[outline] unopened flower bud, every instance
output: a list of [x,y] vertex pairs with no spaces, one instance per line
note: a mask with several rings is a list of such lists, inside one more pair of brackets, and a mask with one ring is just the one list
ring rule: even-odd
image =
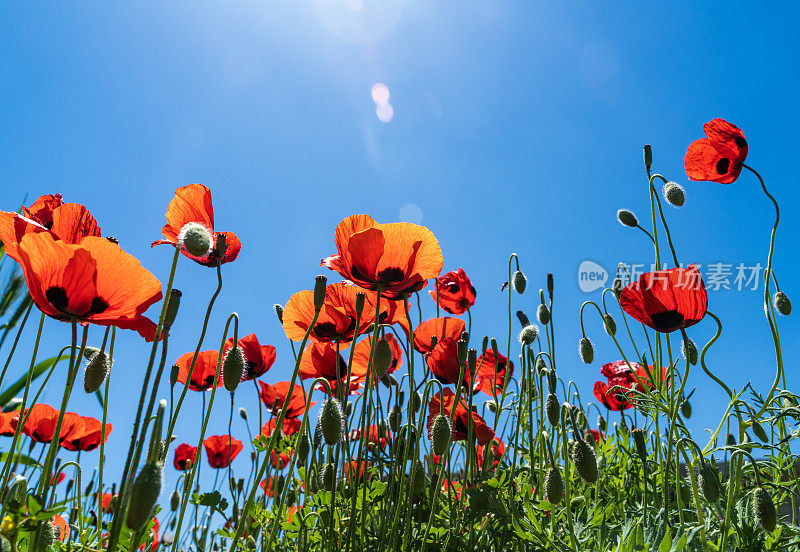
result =
[[308,435],[305,433],[303,433],[298,442],[297,449],[298,461],[302,464],[304,464],[307,458],[310,451],[310,441]]
[[752,497],[752,514],[758,524],[767,532],[772,532],[776,528],[777,514],[772,498],[767,490],[759,486],[754,489]]
[[246,421],[247,421],[248,417],[248,415],[246,409],[242,407],[240,407],[239,410],[239,414],[242,419]]
[[449,417],[439,413],[434,420],[431,435],[432,451],[433,449],[434,454],[441,456],[445,453],[451,440],[452,430]]
[[726,441],[726,445],[730,447],[735,446],[736,444],[736,439],[734,435],[729,433],[727,435]]
[[314,305],[316,310],[320,310],[323,306],[326,294],[326,289],[327,279],[324,275],[320,275],[315,278],[314,296],[313,294],[314,301]]
[[696,347],[694,343],[691,339],[687,338],[681,342],[681,348],[682,354],[689,364],[693,366],[697,364],[698,356],[698,352]]
[[554,277],[552,273],[548,273],[546,277],[546,285],[549,297],[551,299],[553,298],[554,286]]
[[377,378],[380,379],[386,373],[392,362],[393,358],[392,351],[388,341],[385,339],[380,339],[376,344],[374,355],[373,365]]
[[320,415],[319,422],[323,436],[327,445],[332,445],[340,440],[342,432],[343,420],[343,416],[339,401],[333,398],[328,398],[323,405]]
[[644,162],[646,169],[649,170],[652,165],[653,159],[652,153],[652,149],[650,144],[645,144],[643,148],[643,152]]
[[93,393],[99,389],[107,377],[111,367],[111,363],[107,355],[100,350],[89,362],[86,367],[84,375],[84,388],[87,393]]
[[284,308],[282,305],[278,304],[274,304],[274,309],[277,317],[281,325],[282,323],[283,325],[283,318]]
[[648,455],[643,430],[639,428],[634,428],[631,432],[634,442],[636,448],[637,454],[643,463],[647,462]]
[[320,475],[320,485],[324,490],[329,491],[333,491],[336,485],[337,476],[335,467],[333,463],[329,462],[330,463],[326,463]]
[[587,364],[591,364],[593,360],[593,347],[591,341],[586,337],[581,337],[579,344],[579,352],[583,362]]
[[172,492],[170,499],[170,507],[172,512],[177,511],[179,507],[181,498],[180,493],[177,489]]
[[700,467],[698,477],[698,482],[704,497],[712,504],[716,503],[719,497],[721,489],[721,485],[715,469],[708,464],[705,464]]
[[611,314],[606,314],[603,318],[604,325],[605,329],[609,336],[615,336],[617,328],[616,323],[614,319]]
[[623,281],[620,277],[616,277],[614,278],[611,289],[618,300],[625,286]]
[[32,552],[47,552],[53,545],[56,539],[56,532],[52,521],[48,519],[40,522],[36,530],[36,538],[32,540],[38,544],[36,550],[32,550]]
[[528,316],[521,310],[516,311],[516,315],[522,327],[524,327],[530,324],[530,322]]
[[176,365],[171,366],[170,374],[170,378],[169,379],[171,388],[172,387],[174,387],[178,380],[180,370],[180,366]]
[[468,347],[468,342],[462,338],[457,341],[457,359],[460,366],[466,363]]
[[692,408],[691,404],[688,400],[684,400],[681,404],[681,413],[683,417],[683,418],[687,419],[691,418],[692,412]]
[[187,252],[193,256],[198,257],[203,257],[209,254],[213,246],[213,238],[209,230],[204,226],[196,222],[189,222],[181,228],[178,237],[178,242],[183,245]]
[[551,466],[547,471],[545,477],[545,497],[551,504],[556,505],[560,503],[563,498],[564,492],[564,482],[559,469],[556,467]]
[[523,294],[526,288],[527,280],[524,274],[520,270],[516,270],[513,275],[512,281],[514,288],[519,294]]
[[679,184],[673,181],[665,183],[663,190],[663,194],[667,202],[674,206],[679,207],[683,206],[685,202],[685,191]]
[[577,495],[570,500],[570,507],[573,512],[578,509],[579,509],[584,505],[586,500],[583,495]]
[[617,213],[618,220],[622,225],[634,228],[638,226],[638,220],[632,211],[624,209],[620,209]]
[[546,412],[548,420],[552,426],[558,427],[560,420],[560,404],[558,399],[554,392],[548,394],[546,401]]
[[138,532],[152,516],[153,509],[161,492],[163,475],[163,464],[159,462],[151,462],[144,465],[131,486],[131,498],[127,512],[126,525],[131,529]]
[[792,305],[787,295],[783,291],[779,291],[774,294],[773,302],[776,309],[781,314],[787,316],[791,314]]
[[412,393],[411,397],[412,403],[412,407],[415,413],[419,412],[421,408],[422,404],[422,395],[418,392]]
[[172,326],[176,318],[179,308],[182,296],[182,292],[176,288],[172,288],[170,291],[169,298],[163,322],[164,329],[167,330]]
[[577,472],[584,481],[590,484],[596,482],[599,476],[596,455],[593,447],[589,446],[583,439],[578,439],[575,444],[572,454],[572,458]]
[[601,415],[598,415],[597,422],[598,430],[601,432],[605,432],[607,428],[607,423],[606,419]]
[[399,405],[395,405],[391,410],[388,416],[389,424],[391,430],[395,433],[399,431],[402,420],[402,413],[401,409]]
[[496,402],[492,399],[488,399],[485,404],[490,412],[495,413],[497,412],[498,406]]
[[757,420],[753,419],[751,421],[751,425],[753,432],[759,440],[765,443],[769,442],[769,437],[761,424]]
[[236,389],[241,381],[247,362],[245,356],[241,347],[237,344],[230,348],[224,356],[222,372],[224,386],[229,392],[233,393]]
[[537,310],[537,317],[539,321],[542,325],[547,325],[550,320],[550,312],[546,305],[540,304]]

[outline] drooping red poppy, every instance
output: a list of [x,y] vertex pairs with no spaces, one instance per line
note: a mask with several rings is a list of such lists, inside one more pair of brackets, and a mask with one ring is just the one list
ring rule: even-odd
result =
[[[48,405],[44,404],[35,404],[28,411],[28,418],[24,422],[21,432],[37,442],[44,443],[50,443],[53,437],[59,415],[59,411]],[[65,415],[59,435],[61,439],[69,434],[75,422],[75,418]],[[25,413],[17,412],[11,422],[15,429],[20,419],[20,415],[24,421]]]
[[[282,432],[286,437],[297,434],[300,430],[301,424],[301,419],[294,417],[285,417],[282,426]],[[261,435],[268,437],[271,436],[275,428],[277,421],[277,417],[273,417],[262,426]]]
[[[274,346],[270,345],[261,345],[254,333],[248,335],[239,339],[238,344],[244,354],[246,361],[246,366],[242,377],[242,381],[246,381],[254,379],[266,373],[274,363],[276,359],[276,350]],[[232,336],[226,342],[223,357],[234,344]]]
[[137,259],[125,252],[117,245],[103,238],[88,236],[75,245],[55,240],[49,232],[24,235],[18,246],[21,266],[31,295],[38,308],[46,314],[59,320],[75,320],[83,325],[88,323],[136,330],[149,341],[154,340],[156,325],[142,314],[162,297],[161,284],[150,272],[143,268]]
[[[473,392],[480,391],[492,397],[492,387],[497,395],[501,394],[505,384],[506,379],[510,379],[513,375],[514,365],[503,355],[498,353],[497,357],[495,357],[493,348],[488,348],[486,352],[477,358],[476,368],[473,386]],[[495,369],[495,362],[497,365]]]
[[692,326],[702,320],[706,313],[708,301],[704,283],[696,265],[692,264],[687,269],[676,268],[645,273],[635,282],[630,283],[621,291],[620,304],[627,314],[658,332],[667,333]]
[[[458,350],[457,341],[448,337],[439,340],[434,348],[429,352],[425,354],[425,361],[432,374],[441,382],[445,384],[454,384],[458,383],[461,372],[461,366],[458,359]],[[464,380],[468,381],[469,377],[465,365],[464,370]]]
[[[448,313],[456,315],[460,315],[464,313],[474,304],[476,297],[476,291],[469,278],[463,269],[459,267],[458,271],[450,271],[437,278],[439,306]],[[429,292],[434,301],[436,301],[437,293],[435,289]]]
[[[472,418],[474,437],[481,446],[489,443],[494,436],[494,432],[475,411],[469,412],[462,396],[455,408],[451,439],[453,442],[466,440],[470,413]],[[445,388],[429,401],[429,414],[427,422],[429,440],[432,438],[433,423],[436,416],[440,413],[450,416],[455,400],[455,395],[449,388]]]
[[[91,417],[78,416],[80,417],[72,427],[68,435],[61,440],[60,446],[71,451],[92,451],[100,446],[103,430],[101,421]],[[113,428],[112,424],[108,423],[105,426],[105,441],[106,443]],[[68,413],[64,416],[71,414],[72,413]]]
[[426,285],[428,279],[438,277],[443,264],[443,257],[439,244],[432,232],[423,226],[407,223],[379,224],[367,215],[351,215],[338,225],[335,232],[336,254],[322,260],[320,264],[336,271],[345,278],[366,289],[375,290],[380,286],[382,296],[392,300],[420,290]]
[[[375,306],[367,295],[357,328],[356,296],[361,291],[358,287],[342,283],[335,283],[327,286],[325,298],[322,308],[310,335],[313,340],[320,342],[330,342],[337,341],[346,344],[353,340],[355,334],[362,334],[373,324],[375,315]],[[315,313],[314,300],[314,291],[304,290],[294,294],[286,304],[283,314],[283,326],[287,337],[294,341],[302,341]]]
[[240,452],[243,448],[242,442],[228,435],[208,436],[203,442],[209,465],[215,469],[227,468]]
[[173,465],[176,470],[181,471],[185,471],[191,468],[196,459],[197,453],[197,447],[191,445],[187,443],[182,443],[176,447],[174,454]]
[[437,317],[421,322],[414,331],[414,348],[421,353],[426,353],[432,350],[432,338],[436,337],[437,342],[446,338],[458,341],[466,330],[466,325],[464,321],[460,319],[452,317]]
[[15,432],[14,424],[12,426],[12,420],[17,417],[19,413],[15,411],[4,413],[0,412],[0,436],[13,436]]
[[[360,341],[356,344],[353,353],[353,359],[351,367],[351,376],[354,383],[366,384],[367,375],[369,370],[369,360],[372,343],[372,336],[368,336]],[[391,360],[387,368],[386,373],[392,373],[399,369],[403,363],[403,352],[398,342],[392,334],[387,333],[383,338],[389,344],[389,348],[391,352]],[[373,385],[377,384],[377,380],[372,375]]]
[[[217,350],[199,352],[188,385],[189,389],[196,391],[205,391],[214,387],[219,354]],[[186,384],[194,352],[189,352],[179,357],[175,363],[179,367],[178,380],[181,383]],[[221,387],[224,383],[221,373],[216,387]]]
[[748,145],[743,133],[738,127],[720,118],[716,118],[704,124],[703,129],[707,137],[699,139],[691,143],[685,155],[685,171],[690,180],[701,181],[709,181],[727,184],[734,182],[738,177],[741,171],[748,152]]
[[484,456],[487,451],[487,445],[480,445],[477,450],[478,464],[481,470],[488,469],[492,469],[498,466],[499,463],[505,452],[505,445],[502,439],[495,436],[491,441],[489,447],[491,452],[490,465],[486,465]]
[[[301,386],[295,385],[293,389],[290,389],[290,381],[279,382],[273,385],[259,381],[260,389],[260,399],[269,411],[276,415],[278,410],[282,408],[286,397],[291,396],[286,410],[285,417],[296,418],[303,415],[305,411],[306,396]],[[309,406],[315,405],[317,401],[313,401]]]
[[[211,235],[214,246],[209,253],[201,257],[197,257],[187,252],[182,245],[180,253],[201,265],[214,267],[226,263],[234,261],[237,257],[241,248],[241,242],[234,232],[214,232],[214,216],[210,188],[200,184],[191,184],[177,189],[174,197],[168,206],[166,213],[167,224],[162,228],[162,233],[166,239],[154,241],[151,246],[166,244],[178,245],[180,232],[188,223],[197,223],[205,227]],[[225,235],[226,243],[224,254],[221,258],[217,249],[218,237],[221,233]]]

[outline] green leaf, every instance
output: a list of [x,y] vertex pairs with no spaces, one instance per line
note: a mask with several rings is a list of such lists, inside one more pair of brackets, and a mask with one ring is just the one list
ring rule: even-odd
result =
[[658,552],[669,552],[672,546],[672,539],[669,531],[667,530],[659,546]]
[[[18,393],[24,389],[29,375],[25,374],[0,393],[0,405],[7,405]],[[55,365],[58,360],[58,357],[52,357],[52,358],[42,361],[35,365],[32,371],[31,381],[35,380]]]
[[34,494],[29,494],[27,498],[27,506],[28,512],[30,516],[36,516],[43,508],[43,507],[38,498]]
[[[35,467],[42,467],[37,461],[30,457],[22,454],[11,454],[12,458],[16,461],[23,465]],[[10,454],[5,452],[0,454],[0,463],[5,463],[9,455]]]

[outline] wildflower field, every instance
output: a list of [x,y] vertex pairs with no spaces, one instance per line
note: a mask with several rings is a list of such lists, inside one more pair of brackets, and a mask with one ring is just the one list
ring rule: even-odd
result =
[[[1,551],[92,550],[262,550],[379,551],[386,550],[743,551],[800,549],[800,466],[796,466],[800,401],[786,386],[779,322],[793,309],[775,274],[782,261],[775,244],[780,217],[779,205],[749,159],[744,131],[721,118],[703,124],[704,137],[686,137],[685,171],[689,181],[719,183],[720,193],[736,193],[738,186],[757,186],[774,210],[774,220],[747,223],[772,230],[764,239],[763,311],[742,315],[767,326],[775,347],[762,353],[763,379],[741,387],[705,358],[724,328],[694,259],[680,257],[670,229],[679,222],[686,195],[683,186],[657,172],[658,159],[647,144],[637,190],[651,207],[644,218],[620,208],[617,221],[652,247],[655,270],[635,276],[621,263],[614,278],[582,305],[559,304],[559,280],[511,252],[500,294],[476,289],[463,267],[449,265],[432,230],[410,222],[378,222],[367,214],[352,214],[331,229],[330,247],[294,294],[275,306],[270,322],[281,326],[286,339],[272,344],[259,339],[259,325],[216,307],[228,287],[252,283],[226,280],[226,271],[248,245],[236,237],[236,220],[215,220],[211,189],[201,184],[182,185],[166,205],[166,223],[151,245],[163,254],[163,265],[146,269],[117,239],[106,235],[80,198],[55,193],[0,214],[2,292],[0,350],[2,522]],[[117,340],[131,341],[141,351],[137,387],[126,390],[137,414],[125,424],[109,422]],[[506,302],[508,323],[485,336],[473,334],[471,309],[478,299]],[[728,401],[706,433],[691,432],[692,399],[721,391]],[[176,274],[189,270],[210,271],[216,284],[200,298],[183,294],[174,286]],[[103,413],[99,418],[71,410],[79,394],[95,395]],[[581,334],[564,336],[554,325],[556,311],[579,317]],[[60,400],[39,400],[53,373],[67,374]],[[203,320],[183,318],[181,302],[207,303]],[[591,390],[571,381],[576,367],[597,374]],[[170,346],[170,340],[189,335],[196,345],[187,351]],[[65,344],[48,337],[55,327],[69,328],[71,339]],[[209,432],[210,419],[227,421],[227,434]],[[242,396],[258,393],[258,410],[242,407]],[[615,354],[600,359],[595,344],[604,339]],[[125,463],[107,466],[110,446]],[[189,402],[201,405],[199,417],[186,411]]]

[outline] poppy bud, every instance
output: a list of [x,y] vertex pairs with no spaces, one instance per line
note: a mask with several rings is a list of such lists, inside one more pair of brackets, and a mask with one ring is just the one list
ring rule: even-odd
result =
[[680,497],[683,504],[690,504],[692,500],[692,494],[690,489],[688,485],[681,483],[680,486]]
[[177,511],[179,507],[181,498],[180,493],[177,489],[172,492],[170,499],[170,507],[172,512]]
[[537,310],[537,317],[539,321],[542,325],[547,325],[550,320],[550,312],[546,305],[540,304]]
[[277,317],[280,323],[283,324],[283,319],[284,307],[279,304],[274,304],[274,309]]
[[169,381],[171,387],[174,387],[178,380],[180,368],[178,365],[173,365],[171,368]]
[[242,419],[246,421],[248,420],[248,415],[246,409],[242,407],[240,407],[239,410],[239,414]]
[[365,299],[366,297],[364,291],[360,291],[356,293],[355,308],[358,315],[362,314],[365,304]]
[[777,519],[777,513],[772,498],[767,490],[759,486],[754,489],[752,497],[752,514],[756,521],[765,531],[770,532],[775,530]]
[[751,423],[753,432],[759,440],[765,443],[769,441],[769,437],[763,427],[759,422],[752,418]]
[[541,375],[545,375],[547,370],[545,361],[541,357],[536,360],[536,369]]
[[546,285],[549,297],[551,299],[553,298],[554,286],[554,278],[552,273],[548,273],[546,276]]
[[169,298],[164,318],[163,327],[168,330],[173,324],[176,318],[179,308],[182,296],[182,292],[175,288],[171,288]]
[[246,548],[249,550],[255,550],[257,545],[255,539],[252,535],[248,535],[246,541]]
[[224,386],[229,392],[233,393],[236,389],[241,381],[247,361],[241,347],[237,344],[230,348],[226,354],[223,363],[222,373]]
[[[10,543],[6,537],[1,535],[0,536],[0,552],[12,552],[12,548]],[[11,518],[10,517],[6,518],[6,519],[10,520]]]
[[388,341],[385,339],[381,339],[376,344],[374,356],[373,365],[377,378],[382,378],[384,374],[386,374],[388,369],[392,362],[393,358],[392,351]]
[[143,527],[145,523],[149,521],[152,516],[153,509],[161,492],[163,463],[159,462],[151,462],[144,465],[131,486],[131,497],[127,513],[126,524],[130,529],[137,531]]
[[110,370],[111,364],[108,357],[104,352],[100,351],[90,360],[86,367],[84,375],[84,388],[87,393],[93,393],[98,390],[105,380]]
[[17,474],[9,487],[4,500],[4,505],[7,509],[16,510],[22,507],[26,500],[27,488],[27,481],[25,477]]
[[302,464],[304,464],[307,458],[310,451],[310,441],[308,435],[305,433],[303,433],[298,442],[297,449],[298,461]]
[[645,144],[643,148],[644,163],[647,170],[649,170],[652,165],[653,158],[652,155],[652,149],[650,144]]
[[327,279],[324,275],[320,275],[315,278],[314,296],[313,294],[315,310],[320,310],[323,306],[326,294],[326,289]]
[[513,279],[512,280],[514,288],[519,294],[523,294],[526,288],[527,282],[526,278],[520,270],[516,270],[513,275]]
[[409,484],[411,488],[411,491],[414,496],[418,496],[423,494],[428,482],[424,467],[421,462],[415,461],[412,465],[411,473],[409,479]]
[[482,339],[482,346],[481,351],[482,349],[482,354],[485,354],[488,348],[489,344],[489,337],[485,335],[484,335]]
[[395,405],[391,410],[388,416],[389,424],[391,430],[395,433],[399,431],[402,420],[402,413],[401,409],[399,405]]
[[698,353],[695,345],[691,339],[687,338],[687,339],[682,341],[681,348],[682,354],[689,364],[693,366],[697,364],[698,357]]
[[685,191],[679,184],[671,180],[664,185],[663,192],[665,198],[667,202],[674,206],[679,207],[683,206],[685,202]]
[[439,456],[443,455],[446,451],[451,440],[452,430],[449,417],[441,414],[438,414],[434,420],[432,430],[432,449],[434,453]]
[[643,463],[647,462],[648,455],[643,430],[639,428],[634,428],[631,432],[636,448],[637,454]]
[[618,300],[624,287],[625,287],[624,283],[621,278],[616,277],[614,278],[611,289]]
[[44,521],[40,522],[36,530],[36,537],[35,542],[37,542],[37,549],[31,552],[47,552],[54,543],[56,538],[55,529],[53,524],[49,519]]
[[468,343],[465,339],[459,339],[457,342],[457,358],[459,365],[464,365],[467,357]]
[[335,467],[333,463],[329,462],[330,463],[326,463],[320,475],[320,485],[324,490],[329,491],[333,491],[336,485],[337,476]]
[[792,306],[790,301],[787,295],[783,291],[779,291],[774,294],[773,302],[776,309],[781,314],[786,316],[790,315]]
[[560,503],[564,494],[564,482],[559,469],[556,467],[549,467],[545,476],[545,497],[551,504],[556,505]]
[[560,405],[557,396],[552,392],[548,394],[546,401],[546,412],[549,423],[554,426],[558,426],[560,419]]
[[610,314],[606,314],[603,318],[605,329],[609,336],[615,336],[617,328],[616,323],[614,319]]
[[589,446],[583,439],[578,439],[575,443],[572,453],[572,458],[578,473],[583,480],[589,484],[596,482],[599,476],[595,451],[593,447]]
[[319,421],[319,425],[326,444],[332,445],[340,440],[342,432],[343,422],[343,415],[339,401],[333,398],[328,398],[323,405],[320,415]]
[[606,419],[601,415],[598,415],[597,422],[598,430],[601,432],[605,432],[607,428],[607,423]]
[[728,433],[727,436],[726,441],[726,445],[730,447],[735,446],[736,444],[736,439],[733,434]]
[[498,405],[497,404],[493,399],[490,399],[486,401],[486,405],[489,411],[493,413],[497,412]]
[[684,418],[689,419],[691,416],[692,412],[692,408],[690,403],[688,400],[684,400],[681,405],[681,413]]
[[213,239],[211,234],[207,228],[201,224],[194,222],[189,222],[181,228],[178,237],[178,241],[186,250],[190,254],[196,257],[203,257],[209,254],[213,246]]
[[579,344],[579,352],[583,362],[587,364],[591,364],[593,360],[593,347],[591,341],[586,337],[581,337]]
[[622,225],[634,228],[638,226],[638,220],[632,211],[624,209],[620,209],[617,213],[618,220]]
[[557,385],[557,377],[555,369],[547,371],[547,375],[548,389],[549,393],[554,394],[556,393]]
[[412,394],[412,407],[415,413],[419,412],[422,405],[422,398],[421,394],[418,392]]
[[705,498],[712,504],[716,503],[719,497],[721,489],[721,485],[715,470],[710,465],[706,464],[700,467],[698,478],[698,482]]
[[580,495],[573,497],[570,502],[570,507],[573,511],[578,509],[582,507],[585,503],[586,499],[583,495]]
[[520,323],[523,327],[528,326],[530,323],[528,316],[521,310],[516,311],[516,315]]

